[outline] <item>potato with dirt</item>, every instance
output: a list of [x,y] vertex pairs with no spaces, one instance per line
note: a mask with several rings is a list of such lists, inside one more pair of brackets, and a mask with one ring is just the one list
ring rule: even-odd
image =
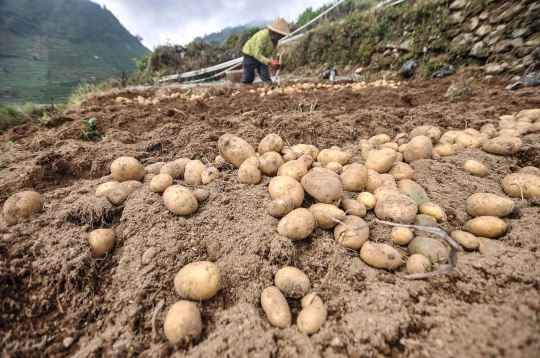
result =
[[202,184],[202,174],[207,168],[201,161],[197,160],[192,160],[186,164],[184,172],[184,179],[186,184],[190,185],[197,186]]
[[296,160],[301,155],[297,155],[293,149],[287,146],[284,146],[281,152],[284,162],[287,162],[292,160]]
[[366,186],[368,181],[368,169],[364,165],[356,163],[352,163],[343,167],[343,170],[339,177],[343,185],[343,190],[357,192],[363,191]]
[[315,333],[319,331],[325,322],[327,318],[327,311],[325,307],[322,303],[316,301],[311,303],[310,305],[302,309],[302,310],[298,316],[297,321],[298,328],[302,333],[310,335]]
[[474,217],[481,216],[490,216],[503,217],[509,215],[514,209],[516,205],[513,200],[489,193],[476,193],[468,197],[466,204],[466,209],[468,214]]
[[427,137],[431,140],[433,144],[436,144],[441,138],[441,132],[439,128],[432,126],[420,126],[415,128],[410,132],[410,133],[408,137],[409,141],[415,137],[422,135]]
[[142,180],[145,174],[145,170],[138,160],[132,157],[121,157],[114,160],[111,165],[111,173],[116,182],[122,182],[130,180],[134,180],[138,181]]
[[44,206],[44,201],[41,195],[34,191],[23,191],[12,195],[5,201],[3,209],[3,215],[8,227],[18,224],[19,220],[41,212]]
[[222,157],[226,160],[232,164],[238,169],[246,159],[252,157],[256,157],[255,151],[248,142],[241,138],[230,134],[224,134],[219,138],[218,143],[218,148]]
[[342,221],[341,220],[345,219],[345,213],[340,209],[334,205],[330,204],[318,203],[312,205],[309,209],[315,218],[317,227],[324,230],[328,230],[335,227],[338,223],[334,219]]
[[258,151],[261,156],[266,153],[269,152],[275,152],[279,153],[283,149],[284,143],[282,139],[279,135],[275,134],[270,134],[265,137],[259,142]]
[[381,175],[377,172],[373,170],[369,169],[368,172],[368,176],[365,188],[366,191],[372,193],[378,188],[382,186],[383,182]]
[[201,177],[201,181],[203,185],[207,185],[211,183],[211,182],[220,178],[221,178],[221,174],[217,168],[213,167],[208,167],[202,172]]
[[164,204],[171,212],[175,214],[184,216],[189,215],[196,211],[198,207],[198,201],[190,190],[180,185],[175,185],[167,188],[163,195]]
[[123,181],[108,193],[107,198],[113,205],[118,206],[122,204],[133,192],[141,188],[144,185],[140,182],[135,180]]
[[301,184],[305,191],[315,199],[318,203],[335,204],[339,205],[341,201],[343,193],[343,185],[338,175],[331,171],[323,168],[313,168],[301,179]]
[[540,177],[534,175],[523,173],[514,173],[505,177],[501,182],[504,192],[511,197],[521,197],[522,194],[524,198],[536,197],[540,196]]
[[440,206],[434,203],[430,202],[422,203],[419,207],[419,212],[422,214],[428,215],[434,218],[439,222],[446,221],[446,214],[443,208]]
[[341,205],[344,211],[349,215],[351,215],[359,217],[363,217],[365,216],[367,211],[366,206],[362,203],[354,199],[343,199]]
[[201,301],[208,300],[215,296],[220,287],[221,279],[221,273],[219,269],[214,263],[206,261],[200,261],[198,262],[193,262],[183,267],[176,275],[174,279],[174,284],[176,292],[180,295],[180,297],[196,301]]
[[438,240],[429,237],[417,236],[409,243],[408,248],[409,255],[420,254],[428,258],[432,261],[436,261],[444,259],[448,256],[448,250],[444,244]]
[[164,192],[167,188],[173,185],[173,181],[172,177],[168,174],[159,174],[154,177],[150,183],[150,189],[151,191],[156,193],[160,193]]
[[334,172],[339,175],[340,174],[343,172],[343,166],[340,164],[336,162],[331,162],[326,165],[326,169],[330,170]]
[[430,201],[424,189],[417,183],[412,180],[408,179],[404,179],[398,182],[398,188],[414,200],[417,204],[419,206]]
[[243,184],[255,185],[260,183],[261,178],[260,163],[258,158],[254,157],[250,157],[245,160],[240,166],[238,173],[238,183]]
[[459,230],[455,230],[450,233],[450,236],[460,245],[466,250],[471,251],[478,250],[478,249],[480,245],[480,240],[475,236],[467,232]]
[[518,170],[517,174],[518,173],[528,174],[540,177],[540,169],[532,166],[527,166]]
[[376,135],[367,140],[367,143],[373,147],[376,147],[382,145],[391,141],[391,139],[388,135],[384,134],[378,134],[380,135]]
[[410,275],[417,274],[422,274],[431,271],[431,263],[430,259],[423,255],[419,254],[412,254],[407,261],[406,266],[407,273]]
[[276,176],[281,166],[283,166],[285,162],[280,154],[275,152],[270,151],[265,153],[259,157],[260,166],[260,170],[262,174],[272,177]]
[[479,162],[474,160],[468,160],[464,163],[463,170],[471,174],[479,177],[483,177],[487,176],[488,172],[488,170],[486,166]]
[[455,154],[456,152],[455,148],[450,144],[446,142],[438,142],[434,147],[434,151],[437,152],[440,157],[451,156]]
[[162,167],[167,163],[164,162],[159,162],[148,165],[146,168],[145,166],[145,173],[148,174],[153,174],[157,175],[160,174],[160,171]]
[[388,174],[392,175],[395,181],[399,181],[405,179],[413,179],[414,171],[411,166],[405,163],[400,162],[393,164],[393,165],[388,172]]
[[104,258],[113,248],[115,244],[116,238],[115,232],[110,229],[99,229],[92,231],[89,235],[89,243],[91,250],[93,258]]
[[293,198],[289,195],[283,195],[273,200],[268,204],[267,209],[268,213],[272,216],[277,218],[281,218],[291,212],[295,207],[295,202]]
[[419,135],[411,139],[406,145],[405,149],[403,153],[405,162],[410,163],[420,159],[427,159],[431,158],[433,150],[433,144],[430,138],[423,135]]
[[305,296],[309,291],[311,286],[309,278],[300,270],[294,267],[290,266],[286,266],[278,270],[275,276],[275,285],[286,297],[299,298]]
[[314,145],[304,144],[298,144],[293,146],[290,148],[294,151],[298,158],[302,156],[303,155],[309,155],[313,158],[317,158],[319,151]]
[[393,165],[396,159],[397,154],[395,150],[388,148],[377,150],[371,150],[367,155],[365,166],[367,169],[371,169],[381,174],[388,172]]
[[334,232],[334,239],[339,243],[344,246],[354,250],[361,248],[364,243],[368,240],[369,234],[369,228],[364,220],[359,217],[350,215],[341,220],[344,224],[339,224],[335,227]]
[[373,243],[366,241],[362,246],[360,252],[360,256],[363,261],[370,266],[381,269],[386,269],[390,270],[397,269],[402,263],[402,257],[400,253],[396,250],[390,246],[385,244],[379,243]]
[[288,176],[278,176],[271,179],[268,187],[270,195],[272,199],[276,199],[284,195],[290,195],[294,200],[295,204],[295,208],[299,208],[302,204],[304,199],[305,194],[304,190],[302,186],[299,182],[292,178]]
[[353,156],[349,153],[338,150],[328,149],[322,149],[316,158],[318,162],[319,162],[324,166],[331,162],[336,162],[344,166]]
[[199,340],[202,333],[202,322],[200,313],[195,303],[183,300],[177,302],[171,306],[166,316],[164,324],[164,331],[167,338],[172,345],[177,345],[183,347],[196,343]]
[[511,155],[517,153],[521,148],[523,144],[522,140],[520,138],[512,136],[498,136],[485,142],[482,146],[483,150],[491,154],[502,155]]
[[359,194],[356,200],[361,203],[366,207],[366,210],[370,210],[374,208],[376,204],[376,200],[373,194],[369,192],[366,191]]
[[406,224],[411,224],[414,220],[418,210],[418,206],[416,202],[404,193],[395,192],[390,194],[384,195],[377,199],[374,211],[377,217],[381,220],[389,221]]
[[279,169],[277,175],[280,176],[289,176],[298,181],[299,182],[301,181],[302,177],[306,175],[308,170],[307,167],[306,162],[300,159],[285,162]]
[[477,237],[483,237],[492,239],[497,238],[502,236],[506,233],[507,229],[507,224],[501,219],[497,217],[493,216],[479,216],[469,221],[464,225],[464,229],[473,235]]
[[288,238],[293,241],[301,240],[307,237],[312,233],[316,226],[316,221],[314,216],[310,210],[303,208],[299,208],[292,211],[281,219],[278,225],[278,232],[279,234]]
[[455,142],[458,143],[462,144],[465,148],[480,148],[483,144],[483,143],[487,141],[487,138],[466,132],[459,132],[456,136],[455,138]]
[[159,174],[168,174],[174,179],[180,179],[184,173],[186,165],[191,161],[190,159],[186,158],[181,158],[167,163],[162,166],[159,172]]
[[414,235],[411,229],[403,227],[394,227],[391,232],[390,237],[391,241],[396,244],[401,246],[408,245],[412,240],[414,236]]
[[99,198],[100,197],[104,197],[108,195],[116,186],[120,184],[119,182],[115,181],[111,181],[102,184],[98,186],[95,193],[95,197]]
[[264,289],[261,294],[261,305],[270,323],[274,326],[280,328],[286,328],[292,324],[292,317],[290,309],[286,299],[282,292],[276,286],[271,286]]

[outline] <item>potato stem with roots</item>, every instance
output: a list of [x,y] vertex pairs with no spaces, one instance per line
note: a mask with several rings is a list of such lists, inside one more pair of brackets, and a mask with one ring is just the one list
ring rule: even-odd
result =
[[509,185],[514,185],[518,187],[520,191],[521,198],[522,202],[524,199],[523,192],[521,187],[520,184],[516,183],[512,183]]

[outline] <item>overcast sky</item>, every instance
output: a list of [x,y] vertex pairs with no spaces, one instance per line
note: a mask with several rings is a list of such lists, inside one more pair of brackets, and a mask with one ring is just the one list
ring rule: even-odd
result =
[[198,0],[194,1],[184,0],[91,0],[106,6],[133,35],[139,35],[143,37],[143,44],[151,50],[160,44],[164,44],[168,41],[178,44],[187,44],[196,37],[218,31],[226,27],[241,25],[254,21],[283,17],[289,21],[295,20],[307,7],[318,8],[332,0]]

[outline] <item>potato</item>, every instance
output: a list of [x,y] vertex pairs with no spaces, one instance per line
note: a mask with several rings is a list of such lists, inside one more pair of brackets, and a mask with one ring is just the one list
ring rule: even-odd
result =
[[363,148],[361,155],[362,153],[362,158],[365,160],[367,160],[368,156],[370,152],[376,150],[375,148],[369,147],[364,149]]
[[382,198],[382,197],[392,195],[401,195],[405,193],[399,189],[391,187],[380,187],[375,190],[373,194],[377,202],[378,201]]
[[408,164],[404,163],[395,163],[391,168],[388,173],[394,177],[394,180],[399,181],[405,179],[412,179],[413,177],[414,171]]
[[527,166],[518,170],[518,173],[527,174],[538,176],[540,176],[540,169],[532,166]]
[[159,162],[146,166],[145,169],[146,174],[154,174],[156,175],[160,174],[160,171],[162,167],[167,163],[164,162]]
[[453,148],[455,152],[459,152],[465,149],[466,148],[462,145],[464,144],[459,143],[455,143],[452,145],[452,149]]
[[471,174],[476,176],[483,177],[487,176],[488,172],[488,169],[482,164],[477,161],[473,160],[467,160],[464,164],[463,169]]
[[440,142],[434,146],[434,151],[436,151],[441,157],[454,155],[456,151],[452,145],[446,142]]
[[316,224],[315,218],[311,211],[307,209],[303,208],[299,208],[292,211],[281,219],[278,225],[278,233],[283,236],[287,237],[293,241],[301,240],[305,238],[311,234],[315,228]]
[[333,218],[341,221],[345,218],[345,214],[342,210],[331,204],[319,203],[312,205],[309,209],[315,218],[317,227],[318,227],[324,230],[328,230],[336,226],[338,223],[331,219]]
[[[213,181],[218,179],[221,178],[221,174],[217,168],[213,167],[209,167],[204,170],[201,175],[201,181],[203,185],[205,185],[209,184]],[[279,156],[280,155],[276,153],[276,155],[278,155]]]
[[426,202],[419,206],[419,212],[422,214],[428,215],[433,217],[434,218],[439,222],[444,221],[446,221],[446,214],[443,208],[438,205],[431,202]]
[[167,188],[173,185],[173,181],[172,177],[168,174],[159,174],[153,178],[150,184],[150,190],[153,192],[160,193],[164,192]]
[[490,216],[503,217],[509,215],[514,209],[516,204],[513,200],[489,193],[475,193],[467,199],[466,207],[468,214],[475,217],[480,216]]
[[284,143],[282,139],[279,135],[275,134],[269,134],[261,140],[258,147],[258,151],[261,156],[266,153],[269,152],[275,152],[280,153],[283,148]]
[[406,133],[398,133],[394,139],[394,142],[399,146],[408,142],[408,134]]
[[413,224],[418,226],[427,227],[435,227],[437,226],[437,222],[435,218],[429,215],[423,214],[417,214],[414,219]]
[[272,199],[276,199],[283,195],[290,195],[294,200],[295,204],[295,208],[299,208],[302,204],[304,199],[305,192],[302,186],[299,182],[288,176],[278,176],[271,179],[268,187],[270,195]]
[[302,186],[306,192],[314,198],[317,202],[331,204],[339,204],[341,200],[343,192],[343,185],[338,175],[326,169],[320,168],[314,168],[307,173],[301,180]]
[[408,137],[409,141],[413,138],[422,135],[427,137],[431,140],[433,144],[435,144],[440,140],[441,136],[441,132],[439,128],[432,126],[421,126],[414,128],[410,133]]
[[289,161],[285,163],[279,168],[278,172],[278,176],[289,176],[298,181],[302,179],[303,176],[307,174],[307,167],[305,162],[299,159],[295,160]]
[[98,186],[95,193],[95,197],[104,197],[108,195],[116,186],[120,184],[119,182],[115,181],[111,181],[102,184]]
[[531,125],[527,127],[527,132],[530,133],[540,133],[540,121],[535,122],[537,123],[531,124]]
[[138,181],[132,180],[122,182],[111,190],[107,196],[107,198],[113,205],[117,206],[122,204],[133,192],[142,187],[142,183]]
[[388,135],[384,134],[379,134],[381,135],[376,135],[370,138],[368,141],[369,144],[374,147],[377,146],[387,143],[391,141],[391,139]]
[[365,149],[373,149],[374,146],[370,143],[369,142],[368,140],[364,139],[360,139],[359,144],[359,148],[362,152]]
[[368,176],[365,188],[365,190],[372,193],[378,188],[382,186],[382,179],[380,174],[375,171],[370,169],[369,171],[368,169]]
[[397,188],[397,185],[395,180],[393,176],[387,173],[383,174],[380,174],[381,183],[381,187],[386,187]]
[[534,122],[540,119],[540,110],[538,107],[537,109],[533,109],[523,110],[521,111],[515,116],[518,120],[522,118],[527,118]]
[[353,215],[359,217],[363,217],[366,215],[367,209],[366,211],[366,206],[362,203],[356,200],[352,199],[343,199],[341,204],[344,211],[346,211],[348,215]]
[[346,216],[342,221],[346,226],[341,224],[337,225],[334,230],[334,239],[339,243],[346,247],[350,248],[354,250],[358,249],[368,240],[369,232],[369,227],[367,227],[365,221],[359,217],[355,216]]
[[206,261],[201,261],[197,262],[193,262],[183,267],[176,275],[174,279],[174,285],[176,291],[180,297],[196,301],[201,301],[208,300],[215,296],[219,289],[221,281],[221,274],[219,269],[214,263]]
[[312,156],[307,154],[304,154],[298,158],[298,161],[303,162],[308,170],[309,170],[312,165],[314,162],[314,160]]
[[89,235],[89,243],[91,250],[93,258],[102,258],[106,256],[113,248],[116,240],[116,236],[114,231],[110,229],[99,229],[92,231]]
[[255,157],[250,157],[245,160],[240,167],[238,171],[238,183],[243,184],[248,184],[255,185],[260,183],[261,177],[261,172],[259,168],[260,164],[259,159]]
[[433,146],[431,139],[423,135],[419,135],[411,139],[407,145],[404,152],[404,159],[407,163],[411,163],[417,160],[422,159],[428,159],[432,156]]
[[390,237],[391,241],[396,244],[401,245],[401,246],[408,245],[413,238],[413,233],[411,229],[402,227],[394,227],[391,232]]
[[260,170],[262,174],[273,177],[277,175],[279,169],[284,163],[283,157],[275,152],[271,151],[265,153],[259,158],[260,166]]
[[493,240],[486,238],[478,238],[480,242],[479,251],[482,255],[492,254],[493,253],[499,251],[503,249],[503,246],[494,240]]
[[448,250],[444,244],[436,239],[431,238],[427,237],[417,236],[410,242],[408,246],[409,255],[420,254],[428,258],[432,261],[437,261],[445,259],[448,255]]
[[309,278],[301,271],[294,267],[290,266],[286,266],[278,270],[275,276],[275,286],[287,297],[297,298],[305,296],[309,291],[311,286]]
[[295,202],[293,198],[289,195],[283,195],[270,202],[267,208],[268,213],[272,216],[277,218],[281,218],[291,212],[295,207]]
[[517,186],[519,185],[523,194],[523,197],[528,198],[533,197],[540,196],[540,177],[534,175],[521,173],[514,173],[505,177],[501,182],[503,189],[508,196],[513,197],[520,197],[521,195],[520,188]]
[[132,157],[120,157],[113,161],[111,165],[111,173],[115,181],[122,182],[130,180],[134,180],[138,181],[142,180],[145,174],[145,170],[138,160]]
[[321,297],[313,293],[309,293],[302,298],[301,301],[302,308],[305,308],[311,305],[311,304],[318,303],[323,304]]
[[282,153],[284,162],[289,162],[287,161],[295,160],[299,157],[294,151],[294,150],[287,146],[284,146],[281,152]]
[[487,124],[483,126],[482,127],[480,131],[482,134],[486,134],[488,137],[489,138],[493,138],[497,136],[497,131],[494,125],[492,124]]
[[248,142],[241,138],[230,134],[224,134],[219,138],[218,143],[218,148],[222,157],[226,160],[232,164],[237,168],[240,168],[241,164],[248,158],[257,156],[254,150]]
[[173,213],[179,215],[189,215],[196,211],[198,207],[198,203],[195,197],[192,192],[188,189],[180,185],[175,185],[167,188],[164,193],[163,198],[165,206]]
[[466,128],[463,132],[475,135],[476,136],[477,136],[481,133],[479,131],[473,128]]
[[455,143],[455,138],[458,132],[456,131],[448,131],[442,135],[440,140],[438,141],[450,144],[452,144],[451,145]]
[[216,157],[214,161],[217,166],[219,166],[224,165],[228,163],[221,155],[220,155],[216,156]]
[[361,249],[360,254],[361,259],[367,264],[375,268],[384,269],[397,269],[401,265],[402,261],[402,257],[400,253],[396,250],[388,245],[379,243],[372,243],[368,241],[363,244]]
[[457,230],[451,232],[450,235],[456,242],[467,250],[471,251],[478,250],[478,249],[480,245],[480,240],[475,236],[467,232]]
[[504,235],[507,230],[507,224],[501,219],[497,217],[493,216],[479,216],[471,220],[470,220],[465,224],[464,229],[469,232],[475,236],[480,237],[493,238],[497,238]]
[[202,333],[202,322],[200,313],[195,303],[189,301],[181,300],[172,305],[167,314],[164,324],[164,331],[166,336],[170,343],[174,345],[185,346],[195,343],[199,340]]
[[404,157],[402,153],[401,152],[397,152],[396,154],[396,158],[395,163],[402,162],[404,161]]
[[336,162],[331,162],[326,165],[326,167],[327,169],[332,171],[339,175],[340,174],[343,172],[343,166],[340,164]]
[[315,146],[306,144],[298,144],[291,147],[291,149],[296,153],[297,157],[299,157],[303,155],[309,155],[313,158],[317,158],[319,151]]
[[325,166],[331,162],[337,162],[342,165],[345,165],[353,156],[349,153],[343,152],[343,151],[327,149],[323,149],[317,156],[317,161],[321,163],[321,164]]
[[390,142],[383,144],[379,146],[379,149],[391,149],[397,152],[399,147],[398,144],[397,144],[393,142]]
[[398,151],[398,152],[403,154],[407,146],[407,143],[405,143],[400,145],[399,144]]
[[192,160],[186,164],[184,174],[184,178],[185,182],[189,185],[202,185],[202,174],[207,168],[201,161],[197,160]]
[[192,195],[193,193],[193,195],[197,201],[197,202],[201,202],[206,200],[209,196],[209,192],[207,190],[200,188],[193,190]]
[[503,155],[511,155],[516,153],[521,148],[523,143],[521,139],[517,137],[509,136],[501,136],[493,138],[487,141],[483,144],[482,149],[487,152],[492,154]]
[[437,151],[433,150],[430,159],[435,160],[439,160],[440,158],[440,156]]
[[410,224],[413,222],[419,206],[408,196],[404,193],[395,193],[390,195],[385,195],[378,199],[375,206],[375,213],[377,217],[382,220],[387,220],[399,223]]
[[157,254],[157,252],[155,248],[151,247],[144,252],[141,258],[141,264],[144,265],[148,265],[153,261]]
[[460,143],[466,148],[480,148],[486,138],[480,137],[476,135],[469,133],[465,132],[461,132],[456,135],[455,140],[456,143]]
[[396,157],[396,151],[389,148],[378,150],[373,150],[368,153],[365,164],[365,168],[374,170],[381,174],[388,172],[393,165],[395,161]]
[[144,178],[143,179],[144,182],[146,183],[150,183],[152,179],[157,175],[155,174],[145,174]]
[[356,163],[352,163],[354,164],[347,165],[343,168],[343,172],[340,174],[340,179],[343,185],[343,190],[349,191],[358,192],[362,191],[366,186],[368,181],[368,170],[364,165]]
[[274,326],[280,328],[286,328],[292,324],[292,315],[286,299],[282,292],[274,285],[263,290],[261,294],[261,305],[270,323]]
[[169,162],[163,165],[160,170],[159,174],[169,174],[174,179],[180,179],[184,173],[186,165],[191,161],[190,159],[186,158],[181,158],[170,162]]
[[430,259],[420,254],[414,254],[409,257],[406,265],[407,273],[411,275],[416,274],[422,274],[431,271],[431,264]]
[[319,331],[322,326],[326,320],[327,316],[327,311],[323,303],[315,302],[310,305],[302,310],[298,316],[297,320],[297,324],[300,331],[305,334],[313,334]]
[[404,179],[398,182],[398,188],[404,192],[409,196],[416,202],[418,206],[430,201],[424,189],[420,185],[413,181],[408,179]]
[[358,195],[358,196],[356,200],[361,203],[365,206],[367,210],[371,210],[375,207],[376,201],[375,197],[369,192],[363,192]]

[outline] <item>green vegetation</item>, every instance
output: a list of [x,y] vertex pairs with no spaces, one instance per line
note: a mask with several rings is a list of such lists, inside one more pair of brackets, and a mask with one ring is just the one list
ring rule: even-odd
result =
[[63,106],[55,106],[55,110],[52,110],[51,106],[38,106],[33,103],[25,103],[24,105],[16,106],[0,106],[0,133],[5,131],[13,127],[24,124],[36,124],[43,120],[50,119],[52,113],[63,109]]
[[97,122],[97,118],[92,118],[89,120],[83,120],[82,122],[84,123],[85,127],[85,135],[88,140],[101,140],[105,138],[105,133],[102,132],[98,130],[96,126]]

